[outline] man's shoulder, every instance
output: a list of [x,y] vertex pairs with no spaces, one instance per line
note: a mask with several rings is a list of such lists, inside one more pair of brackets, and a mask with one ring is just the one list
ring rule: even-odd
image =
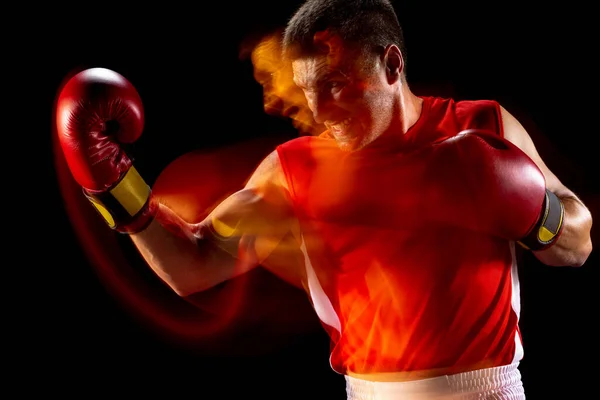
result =
[[490,99],[471,99],[446,97],[430,97],[425,100],[429,102],[432,113],[442,116],[455,115],[459,121],[464,119],[469,120],[485,117],[487,118],[492,117],[497,118],[500,111],[500,105],[496,100]]
[[469,99],[454,97],[447,97],[427,96],[423,97],[424,101],[430,103],[432,107],[437,108],[444,108],[467,109],[486,107],[495,107],[498,103],[496,100],[479,98],[480,99]]
[[455,102],[457,108],[470,109],[493,108],[497,107],[498,101],[491,99],[462,99]]

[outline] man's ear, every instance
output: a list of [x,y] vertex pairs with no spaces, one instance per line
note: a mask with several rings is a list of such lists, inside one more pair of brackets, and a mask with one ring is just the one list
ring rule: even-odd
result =
[[396,45],[392,44],[387,46],[383,54],[383,63],[386,68],[386,72],[388,79],[389,83],[393,83],[400,79],[404,66],[404,62],[402,54],[399,48]]

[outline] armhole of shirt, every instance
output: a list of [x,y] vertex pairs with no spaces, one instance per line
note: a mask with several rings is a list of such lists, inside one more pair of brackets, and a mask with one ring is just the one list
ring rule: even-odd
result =
[[493,103],[494,107],[494,111],[496,116],[497,126],[498,135],[502,138],[504,138],[504,128],[502,120],[502,115],[500,106],[498,102],[494,101]]
[[296,195],[294,184],[293,180],[289,172],[289,162],[284,151],[281,146],[279,146],[276,148],[282,170],[284,175],[283,177],[286,181],[288,188],[289,193],[292,198],[292,200],[295,199]]

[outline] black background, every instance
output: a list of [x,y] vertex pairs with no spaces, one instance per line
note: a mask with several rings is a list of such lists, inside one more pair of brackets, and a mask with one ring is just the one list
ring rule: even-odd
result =
[[[127,77],[140,92],[146,111],[146,131],[133,150],[144,178],[151,182],[170,161],[193,149],[233,143],[259,135],[295,136],[289,121],[264,114],[261,87],[253,78],[251,61],[240,57],[240,44],[247,38],[282,27],[298,2],[290,0],[274,6],[259,0],[238,5],[223,2],[181,5],[165,3],[135,7],[104,3],[82,8],[38,9],[8,36],[8,63],[17,69],[5,78],[9,87],[16,83],[16,95],[8,100],[26,115],[15,118],[19,126],[9,133],[18,148],[5,148],[8,175],[28,191],[10,191],[11,207],[27,206],[26,212],[8,212],[12,231],[10,246],[17,254],[7,272],[18,272],[18,278],[5,281],[14,323],[5,324],[14,339],[5,342],[5,351],[16,356],[10,368],[19,392],[85,397],[100,392],[133,396],[163,393],[169,397],[183,394],[199,398],[288,398],[345,399],[344,379],[331,371],[328,364],[328,340],[314,319],[306,333],[290,334],[268,354],[222,356],[179,343],[158,333],[121,304],[101,282],[77,239],[60,194],[51,146],[53,99],[64,77],[74,69],[98,66],[110,68]],[[596,216],[600,211],[594,139],[599,134],[595,108],[596,70],[590,11],[581,7],[565,9],[528,9],[507,2],[485,9],[455,5],[436,6],[413,1],[396,3],[407,41],[409,82],[417,93],[453,94],[458,98],[485,98],[497,100],[523,121],[549,167],[588,204]],[[526,349],[521,368],[528,398],[585,398],[584,393],[594,388],[594,369],[598,359],[597,319],[598,289],[598,258],[594,252],[584,267],[576,269],[545,267],[525,253],[520,266],[522,299],[521,326]]]

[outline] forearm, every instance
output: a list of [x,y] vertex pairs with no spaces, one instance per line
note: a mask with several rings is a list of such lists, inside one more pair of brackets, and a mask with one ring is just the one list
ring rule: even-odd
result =
[[591,235],[592,217],[588,209],[575,195],[570,193],[566,194],[557,193],[564,205],[564,220],[561,234],[556,242],[548,249],[534,252],[535,257],[546,265],[553,266],[571,266],[575,267],[583,265],[587,259],[592,249]]
[[131,239],[147,263],[154,272],[179,295],[184,296],[210,288],[242,273],[253,267],[247,263],[243,264],[235,257],[214,244],[211,240],[195,234],[192,225],[180,220],[173,212],[161,205],[155,219],[144,231],[131,235]]

